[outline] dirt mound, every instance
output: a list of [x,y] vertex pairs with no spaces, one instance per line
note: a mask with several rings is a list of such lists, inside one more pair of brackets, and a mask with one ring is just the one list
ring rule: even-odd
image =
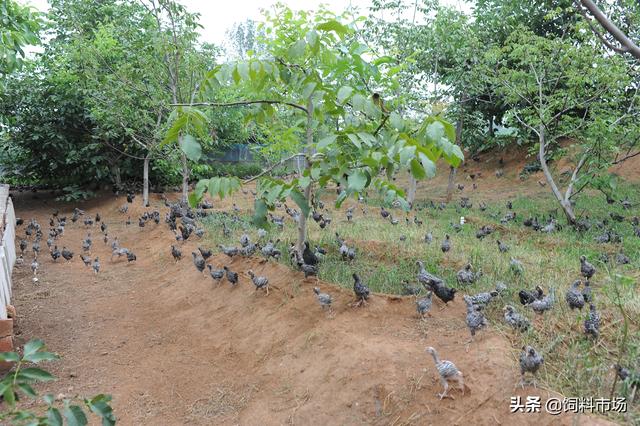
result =
[[[517,359],[508,338],[491,330],[482,332],[466,350],[468,336],[461,297],[443,310],[435,303],[432,317],[423,322],[416,317],[413,298],[373,295],[367,308],[352,308],[353,295],[330,284],[310,279],[279,264],[264,263],[259,259],[230,259],[217,254],[209,262],[240,272],[240,284],[234,289],[226,281],[217,287],[208,275],[198,273],[192,264],[190,254],[198,244],[191,240],[181,247],[184,258],[176,264],[171,257],[169,247],[176,242],[164,223],[138,228],[135,218],[144,210],[136,204],[129,206],[134,225],[125,228],[125,216],[117,211],[126,200],[106,196],[80,206],[90,214],[101,213],[111,236],[117,235],[122,246],[132,249],[139,258],[135,264],[109,260],[110,248],[102,242],[98,228],[87,229],[79,222],[69,225],[60,243],[77,252],[70,265],[42,256],[40,282],[33,285],[26,265],[15,270],[14,298],[19,312],[20,345],[30,338],[43,338],[63,359],[49,366],[60,380],[47,386],[48,392],[86,395],[106,391],[114,396],[114,408],[122,424],[249,424],[464,424],[570,424],[573,419],[542,414],[510,414],[510,396],[541,395],[543,402],[553,393],[540,390],[515,388],[519,378]],[[436,398],[441,387],[431,358],[425,352],[425,346],[436,346],[442,358],[452,360],[464,373],[469,390],[464,396],[454,390],[455,400]],[[69,216],[73,206],[56,204],[44,196],[23,193],[14,198],[18,215],[25,218],[35,217],[44,225],[54,207]],[[95,277],[79,260],[80,242],[90,229],[94,236],[93,254],[100,256],[103,271]],[[311,289],[316,285],[334,296],[334,316],[321,312]],[[256,292],[246,272],[249,268],[270,278],[271,293]],[[581,424],[597,424],[599,420],[582,418]]]

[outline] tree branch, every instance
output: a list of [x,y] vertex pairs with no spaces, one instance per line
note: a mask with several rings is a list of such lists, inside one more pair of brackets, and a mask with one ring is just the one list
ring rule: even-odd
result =
[[587,150],[580,159],[574,170],[570,179],[569,184],[565,193],[565,200],[568,201],[571,197],[573,190],[574,183],[577,181],[578,174],[584,165],[590,153],[588,150]]
[[245,106],[253,104],[277,104],[286,105],[300,110],[307,113],[307,109],[303,106],[293,103],[284,101],[274,100],[256,100],[254,101],[240,101],[224,103],[212,102],[207,102],[187,103],[189,104],[181,103],[174,103],[169,106],[190,106],[188,107],[197,106],[223,107],[238,106]]
[[592,27],[592,29],[605,45],[618,53],[629,53],[638,59],[640,59],[640,48],[609,19],[592,0],[580,0],[581,4],[586,8],[606,31],[621,44],[621,48],[617,48],[607,41],[606,41],[602,35]]
[[305,156],[307,154],[303,153],[298,153],[283,159],[276,163],[259,174],[243,181],[243,184],[247,184],[257,179],[270,172],[277,167],[278,167],[282,165],[286,162],[294,158],[301,156]]

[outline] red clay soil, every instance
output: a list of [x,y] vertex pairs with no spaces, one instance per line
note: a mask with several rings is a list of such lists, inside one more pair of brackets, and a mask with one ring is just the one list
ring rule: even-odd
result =
[[[117,211],[125,199],[107,196],[79,205],[90,214],[101,213],[111,235],[118,235],[121,245],[137,253],[138,262],[109,261],[110,247],[104,246],[99,229],[93,226],[94,254],[100,256],[102,271],[96,276],[79,260],[80,244],[87,231],[81,223],[69,224],[58,246],[66,245],[77,253],[71,263],[54,263],[46,253],[41,256],[40,282],[32,283],[27,261],[14,272],[14,300],[19,314],[19,345],[32,338],[43,338],[51,350],[60,354],[63,360],[46,365],[60,380],[41,389],[61,394],[87,396],[102,392],[113,394],[115,412],[122,425],[222,425],[337,424],[416,425],[475,424],[541,425],[606,424],[593,417],[556,417],[545,414],[510,414],[510,396],[540,395],[543,401],[553,394],[541,389],[516,388],[519,378],[517,358],[508,337],[491,330],[481,332],[466,352],[468,332],[464,323],[465,311],[461,297],[441,311],[436,303],[432,317],[423,322],[416,318],[413,298],[373,295],[367,308],[351,308],[352,294],[333,285],[309,279],[283,265],[216,255],[209,261],[218,266],[225,264],[240,273],[240,284],[234,289],[225,281],[217,287],[208,275],[197,273],[189,256],[198,243],[190,240],[182,247],[183,259],[175,264],[168,248],[176,241],[165,224],[124,227],[125,217]],[[464,374],[469,390],[464,394],[452,392],[455,399],[439,400],[435,393],[442,391],[432,360],[424,349],[433,345],[444,359],[452,360]],[[13,199],[19,217],[35,217],[44,226],[55,207],[69,217],[74,206],[55,203],[42,194],[21,193]],[[319,308],[311,288],[316,285],[334,296],[335,315],[331,318]],[[256,291],[245,271],[250,269],[269,278],[272,286],[269,296]],[[134,220],[143,210],[136,199],[129,213]],[[151,204],[161,206],[158,198]]]

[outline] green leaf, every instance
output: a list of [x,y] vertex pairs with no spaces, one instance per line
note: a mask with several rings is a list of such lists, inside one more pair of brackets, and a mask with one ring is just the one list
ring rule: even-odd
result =
[[338,135],[333,134],[326,136],[318,141],[316,147],[319,152],[320,151],[332,144],[336,141]]
[[24,345],[24,355],[25,357],[33,354],[37,352],[45,346],[44,342],[40,339],[33,339],[35,340],[31,340]]
[[440,121],[435,121],[428,125],[426,129],[426,135],[429,139],[431,143],[437,144],[445,135],[445,131],[444,126]]
[[20,358],[18,354],[14,352],[4,352],[0,353],[0,361],[7,362],[17,362],[21,359]]
[[411,172],[414,178],[420,180],[418,179],[423,179],[427,176],[426,175],[425,171],[421,164],[417,159],[413,158],[410,162],[410,166]]
[[266,202],[262,199],[259,198],[254,201],[254,214],[252,220],[253,225],[259,228],[267,229],[269,225],[267,218],[267,212],[268,210]]
[[42,361],[48,361],[57,360],[61,358],[56,354],[48,352],[41,351],[33,354],[31,355],[25,356],[22,358],[26,361],[34,363],[38,363]]
[[79,406],[75,405],[70,405],[64,409],[64,415],[67,421],[68,426],[86,426],[88,422],[87,418],[83,411]]
[[13,387],[10,386],[4,391],[3,396],[4,402],[12,408],[15,404],[15,395]]
[[201,146],[193,136],[189,134],[182,136],[180,146],[181,149],[189,160],[194,161],[198,161],[202,154],[202,150]]
[[350,31],[347,27],[335,20],[330,20],[320,24],[315,27],[319,30],[328,32],[333,31],[339,35],[343,36],[349,33]]
[[58,409],[54,407],[50,407],[47,411],[47,418],[49,426],[63,426],[63,419]]
[[436,167],[435,163],[424,154],[421,151],[418,155],[418,156],[427,176],[430,178],[434,177],[436,173]]
[[188,201],[191,208],[196,208],[200,202],[202,198],[203,197],[198,197],[197,193],[196,192],[192,192],[188,194]]
[[308,44],[312,49],[315,48],[319,38],[318,34],[315,30],[312,30],[308,31],[305,37],[306,40]]
[[309,207],[308,201],[305,197],[300,191],[293,187],[289,195],[294,202],[300,207],[302,214],[306,217],[308,216],[310,209],[310,205]]
[[300,187],[304,189],[305,188],[311,183],[311,177],[309,176],[304,176],[299,179],[298,184]]
[[404,121],[401,116],[397,113],[396,112],[392,112],[389,117],[389,121],[390,125],[399,131],[403,131],[405,126]]
[[21,369],[18,374],[19,378],[21,376],[28,379],[32,380],[43,381],[48,381],[55,380],[54,376],[48,372],[39,368],[33,367]]
[[53,394],[49,393],[47,395],[46,393],[43,397],[44,402],[48,405],[52,405],[54,403],[55,399]]
[[35,391],[29,384],[25,383],[20,383],[16,386],[21,390],[28,396],[32,398],[36,398],[37,397],[37,393]]
[[238,74],[240,75],[241,79],[246,80],[244,81],[249,80],[249,67],[247,63],[245,62],[239,62],[237,65]]
[[362,149],[362,146],[360,141],[356,134],[347,134],[347,136],[350,140],[358,149]]
[[310,82],[305,85],[302,92],[302,95],[304,99],[309,99],[313,93],[314,90],[318,83],[314,82]]
[[344,104],[345,101],[350,97],[354,90],[352,87],[348,86],[341,86],[337,93],[336,99],[339,104]]
[[352,174],[350,174],[347,181],[348,189],[353,192],[359,192],[363,190],[369,181],[369,177],[367,173],[360,169],[356,169]]
[[304,39],[300,39],[295,42],[289,47],[288,54],[292,59],[297,59],[303,56],[305,51],[306,45],[306,43]]
[[111,395],[100,394],[95,396],[90,400],[85,400],[85,402],[91,411],[102,418],[102,426],[114,426],[116,423],[116,419],[113,413],[113,410],[109,403],[111,400]]
[[348,195],[346,191],[344,190],[340,192],[340,193],[336,199],[335,206],[336,208],[340,208],[342,204],[346,199]]
[[408,145],[410,146],[406,146],[400,150],[400,164],[404,166],[405,165],[412,159],[415,158],[416,146],[414,146]]

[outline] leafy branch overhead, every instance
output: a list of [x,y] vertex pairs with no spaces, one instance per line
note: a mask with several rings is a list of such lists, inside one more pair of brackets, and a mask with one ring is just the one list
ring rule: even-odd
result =
[[[371,60],[372,52],[355,36],[354,27],[359,19],[346,14],[338,16],[322,9],[316,13],[296,12],[279,5],[273,15],[267,15],[261,30],[266,51],[260,57],[252,56],[245,60],[224,64],[210,71],[202,85],[200,97],[209,98],[222,88],[235,87],[243,97],[228,103],[201,102],[196,105],[218,108],[243,107],[253,123],[273,122],[294,116],[293,121],[301,136],[298,144],[306,163],[301,175],[290,181],[276,179],[266,174],[260,177],[256,212],[261,216],[278,201],[290,198],[300,207],[304,216],[308,216],[311,189],[337,183],[342,190],[337,202],[338,207],[348,196],[356,196],[372,186],[391,199],[397,198],[406,206],[404,191],[390,183],[394,174],[403,169],[418,179],[435,176],[437,160],[441,159],[456,167],[463,159],[462,151],[455,144],[455,128],[440,116],[410,117],[403,113],[402,99],[394,94],[399,86],[394,76],[395,69],[389,56]],[[238,189],[243,182],[233,178],[212,178],[198,183],[190,199],[195,204],[208,192],[222,197]],[[184,114],[193,114],[194,104],[178,105],[178,117],[167,137],[169,141],[195,123]]]

